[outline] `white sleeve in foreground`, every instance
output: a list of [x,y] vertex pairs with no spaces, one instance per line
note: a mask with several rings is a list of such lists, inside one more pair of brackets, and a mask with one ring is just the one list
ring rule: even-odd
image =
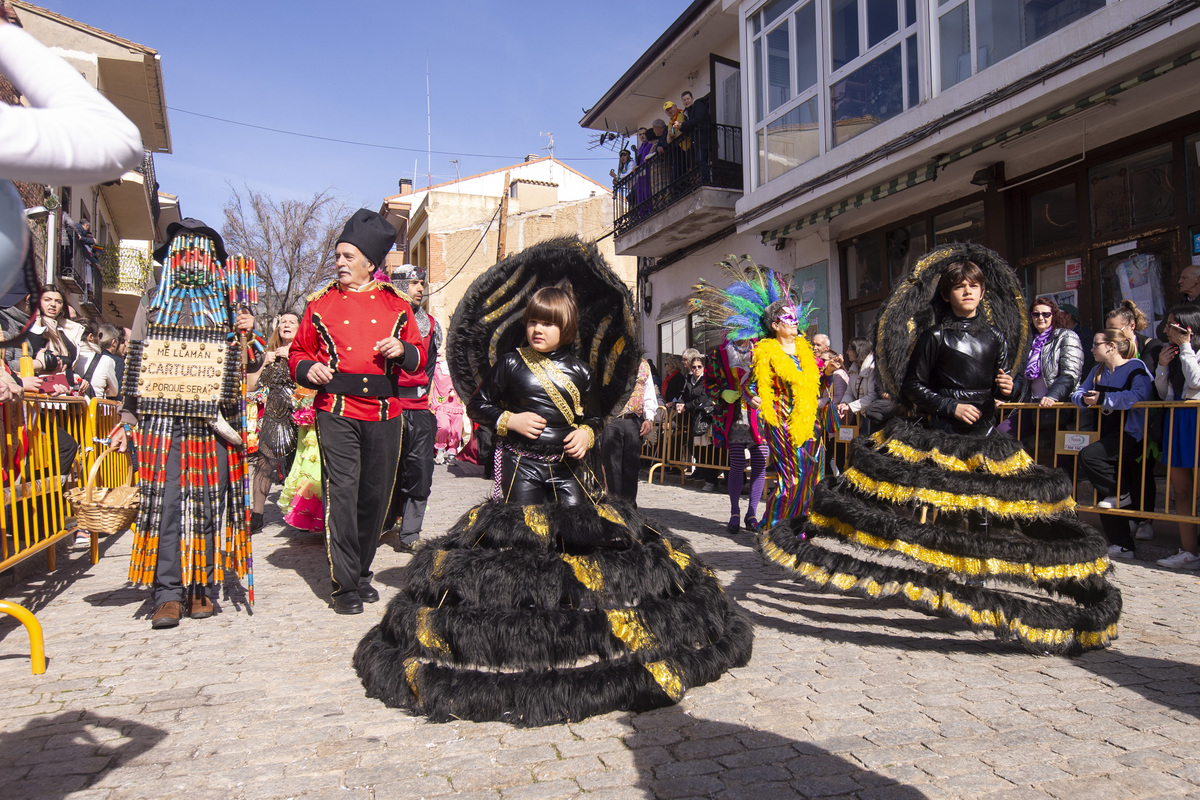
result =
[[113,180],[143,160],[143,144],[137,127],[83,79],[76,70],[23,30],[7,23],[0,26],[0,70],[29,101],[32,107],[0,105],[0,177],[52,185],[84,185]]

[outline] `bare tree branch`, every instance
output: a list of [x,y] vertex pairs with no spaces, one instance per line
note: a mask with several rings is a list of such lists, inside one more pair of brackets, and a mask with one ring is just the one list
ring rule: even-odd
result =
[[229,253],[244,253],[257,261],[260,299],[258,310],[260,317],[273,317],[285,311],[302,311],[306,296],[335,278],[333,250],[348,212],[345,204],[326,190],[316,193],[310,200],[276,200],[268,195],[244,186],[242,192],[230,184],[232,195],[224,207],[225,218],[224,237]]

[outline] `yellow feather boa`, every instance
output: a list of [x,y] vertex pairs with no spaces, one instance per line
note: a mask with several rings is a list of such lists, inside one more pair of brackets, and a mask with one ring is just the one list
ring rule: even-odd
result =
[[793,401],[787,422],[789,437],[793,446],[799,447],[814,437],[819,395],[820,378],[815,358],[810,345],[803,339],[796,339],[796,357],[802,366],[798,369],[794,360],[773,337],[759,341],[754,347],[753,370],[759,396],[762,402],[759,411],[760,418],[773,427],[782,427],[776,411],[775,378],[780,379],[791,391]]

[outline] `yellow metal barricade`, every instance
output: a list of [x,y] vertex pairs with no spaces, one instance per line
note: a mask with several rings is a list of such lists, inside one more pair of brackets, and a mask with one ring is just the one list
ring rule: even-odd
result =
[[[31,396],[3,406],[4,436],[0,443],[4,508],[0,520],[0,573],[41,552],[46,552],[48,571],[56,568],[55,545],[69,534],[63,477],[59,462],[60,445],[66,442],[59,437],[69,435],[64,424],[70,417],[71,402],[38,396]],[[27,629],[30,639],[32,669],[35,675],[45,671],[44,648],[41,627],[32,613],[12,602],[0,602],[0,611],[16,617]]]
[[[1112,425],[1116,431],[1124,431],[1130,415],[1141,415],[1144,435],[1136,447],[1127,447],[1123,436],[1118,447],[1119,464],[1131,459],[1142,466],[1132,469],[1141,474],[1144,483],[1158,480],[1158,471],[1164,474],[1164,491],[1154,490],[1155,502],[1147,503],[1147,491],[1138,491],[1118,468],[1116,476],[1116,497],[1129,493],[1138,499],[1126,507],[1104,508],[1097,506],[1100,499],[1092,488],[1081,489],[1079,483],[1088,481],[1078,462],[1080,450],[1100,440],[1100,409],[1080,409],[1070,403],[1057,403],[1044,408],[1035,403],[1003,404],[1002,413],[1010,420],[1011,434],[1020,440],[1034,460],[1048,466],[1058,466],[1072,476],[1075,496],[1079,510],[1140,520],[1159,520],[1199,524],[1194,471],[1192,484],[1178,493],[1187,499],[1171,513],[1171,500],[1176,493],[1170,469],[1166,469],[1169,453],[1178,446],[1195,465],[1200,454],[1200,437],[1194,429],[1186,439],[1175,432],[1181,427],[1194,427],[1197,423],[1190,418],[1200,406],[1194,402],[1147,401],[1136,403],[1131,409],[1104,414],[1105,425]],[[1187,426],[1175,425],[1176,415],[1188,420]]]

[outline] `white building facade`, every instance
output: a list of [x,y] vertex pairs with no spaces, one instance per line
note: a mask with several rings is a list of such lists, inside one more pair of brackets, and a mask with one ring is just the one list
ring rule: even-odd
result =
[[[676,352],[677,331],[684,331],[689,344],[710,344],[689,318],[685,297],[698,277],[714,277],[712,263],[732,252],[794,275],[793,288],[823,310],[816,324],[841,348],[852,336],[869,335],[876,311],[913,260],[939,243],[972,240],[1001,252],[1025,284],[1027,295],[1048,294],[1077,307],[1091,328],[1101,324],[1104,312],[1128,297],[1159,318],[1174,299],[1179,271],[1200,258],[1200,99],[1192,89],[1200,72],[1200,4],[1192,0],[717,0],[694,3],[583,119],[584,126],[617,130],[635,116],[642,125],[655,91],[665,100],[692,86],[730,108],[729,73],[736,70],[742,182],[728,212],[725,198],[697,190],[648,218],[639,216],[617,240],[618,253],[643,256],[640,285],[650,289],[646,352]],[[689,202],[725,216],[698,240],[667,242],[659,229],[679,227],[667,215]],[[729,64],[721,81],[713,64]]]

